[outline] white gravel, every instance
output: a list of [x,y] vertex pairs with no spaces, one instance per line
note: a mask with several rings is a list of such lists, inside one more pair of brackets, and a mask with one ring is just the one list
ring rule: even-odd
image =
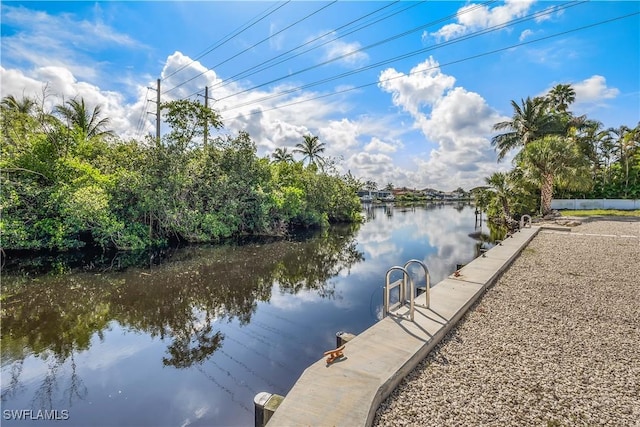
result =
[[640,426],[640,218],[614,219],[589,219],[569,233],[541,231],[506,272],[435,349],[403,381],[377,410],[374,426],[464,426],[583,425]]

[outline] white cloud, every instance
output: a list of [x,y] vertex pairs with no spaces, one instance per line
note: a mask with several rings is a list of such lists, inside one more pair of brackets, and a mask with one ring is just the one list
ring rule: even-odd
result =
[[529,29],[524,29],[526,30],[522,31],[519,37],[519,41],[523,41],[527,38],[533,35],[534,33],[533,31]]
[[392,144],[384,142],[378,138],[374,137],[364,148],[365,151],[370,152],[376,152],[374,151],[390,153],[397,151],[397,147]]
[[321,140],[327,144],[327,154],[335,156],[342,156],[359,146],[360,127],[358,123],[346,118],[338,120],[331,120],[318,130],[318,135]]
[[362,48],[359,42],[352,42],[350,43],[339,40],[335,40],[323,46],[324,52],[324,60],[329,61],[338,58],[338,62],[350,67],[360,66],[364,64],[370,57],[365,53],[358,50]]
[[[106,65],[89,58],[96,52],[116,47],[122,49],[145,49],[146,47],[126,34],[120,33],[97,17],[90,21],[85,19],[77,19],[75,15],[68,13],[53,15],[28,9],[23,7],[15,7],[2,4],[2,25],[10,25],[18,29],[15,34],[2,37],[2,46],[3,66],[11,65],[26,64],[36,67],[56,66],[67,68],[77,77],[90,80],[100,75],[101,67]],[[7,65],[7,57],[11,62]]]
[[619,89],[607,87],[606,81],[605,77],[598,75],[593,75],[593,76],[572,85],[576,93],[576,104],[597,103],[606,99],[611,99],[617,97],[619,93]]
[[445,91],[451,88],[455,83],[455,78],[444,74],[440,71],[439,64],[431,56],[423,62],[412,68],[408,74],[401,73],[392,68],[387,69],[380,73],[379,80],[379,85],[383,90],[392,94],[392,100],[395,105],[400,107],[414,116],[418,115],[420,107],[424,105],[431,105],[441,97]]
[[556,11],[555,15],[560,16],[564,14],[564,10],[562,9],[558,10],[558,6],[550,6],[542,11],[537,17],[536,15],[535,21],[536,23],[540,23],[553,19],[554,15],[553,12]]
[[[399,76],[399,78],[379,83],[382,89],[391,93],[394,104],[411,114],[414,119],[414,127],[419,128],[428,140],[437,144],[437,148],[431,150],[427,158],[415,158],[414,163],[417,168],[417,172],[412,173],[412,180],[419,186],[427,185],[454,189],[458,187],[471,188],[481,184],[484,177],[498,168],[495,151],[489,143],[493,124],[504,119],[488,106],[486,102],[479,94],[468,91],[461,87],[453,87],[456,79],[442,73],[433,59],[429,59],[413,69],[415,70],[426,65],[431,68],[429,72],[404,75],[393,69],[384,70],[381,74],[381,79],[387,76]],[[377,164],[373,160],[369,164]]]
[[449,40],[454,37],[462,35],[470,31],[488,28],[505,23],[515,18],[525,16],[528,11],[535,0],[507,0],[505,4],[491,8],[485,5],[475,4],[469,4],[460,8],[457,13],[457,22],[443,26],[440,30],[431,34],[438,39]]

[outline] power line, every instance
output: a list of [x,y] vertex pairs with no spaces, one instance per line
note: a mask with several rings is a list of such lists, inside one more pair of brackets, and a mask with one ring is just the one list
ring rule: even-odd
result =
[[[519,18],[462,36],[450,40],[441,44],[413,51],[387,59],[378,62],[373,64],[326,78],[274,94],[269,95],[230,107],[226,108],[223,112],[286,95],[295,92],[365,71],[384,65],[424,53],[430,51],[438,49],[496,31],[503,29],[507,27],[541,17],[562,10],[570,8],[586,2],[587,1],[580,1],[566,4],[557,9],[541,11]],[[230,98],[239,94],[253,90],[283,79],[285,77],[276,79],[270,81],[236,93],[217,99],[218,101]],[[318,64],[314,66],[289,74],[295,75],[324,64]],[[373,44],[379,44],[379,42]]]
[[[201,53],[196,56],[192,61],[184,65],[162,79],[164,80],[176,74],[210,53],[214,50],[222,46],[255,25],[281,8],[290,2],[290,0],[288,0],[273,10],[261,17],[260,17],[260,13],[246,23],[240,26],[207,48]],[[273,5],[261,13],[261,14],[267,12]],[[251,21],[255,20],[255,22]],[[245,26],[245,28],[241,27]]]
[[518,47],[546,40],[560,36],[606,24],[634,16],[640,14],[640,12],[635,12],[629,14],[579,27],[536,39],[531,40],[475,55],[435,66],[420,69],[402,75],[376,81],[326,94],[270,108],[237,115],[232,119],[236,119],[240,117],[253,115],[275,110],[281,109],[295,105],[352,91],[357,90],[384,82],[393,80],[407,76],[471,60],[501,52]]
[[149,101],[148,98],[148,94],[150,89],[147,86],[146,90],[147,89],[145,96],[144,95],[145,102],[141,110],[141,113],[136,123],[136,129],[135,134],[140,137],[143,129]]
[[[283,54],[270,59],[222,81],[213,86],[212,89],[221,88],[231,83],[233,79],[239,75],[245,74],[241,77],[245,78],[290,60],[308,52],[316,49],[352,34],[398,14],[425,2],[424,1],[415,3],[398,11],[382,17],[354,29],[346,33],[305,50],[275,63],[261,68],[247,74],[246,73],[285,54],[296,50],[329,34],[337,31],[384,8],[379,9],[362,17],[329,32],[311,41],[298,46]],[[258,86],[236,93],[231,96],[243,93],[268,84],[285,79],[297,74],[319,67],[373,47],[404,36],[414,32],[453,18],[462,14],[469,13],[479,8],[495,2],[497,0],[488,0],[486,2],[470,7],[462,12],[447,16],[396,35],[376,43],[353,51],[349,53],[315,65],[291,74],[289,74]],[[207,69],[216,68],[215,66]]]
[[[349,52],[314,65],[288,74],[284,76],[273,79],[269,81],[218,99],[219,100],[227,99],[234,96],[262,87],[303,73],[340,60],[372,48],[403,37],[415,32],[437,24],[444,21],[448,20],[452,17],[457,16],[463,13],[469,13],[476,9],[488,4],[495,2],[495,0],[491,0],[486,3],[475,5],[458,14],[451,15],[422,25],[379,41],[358,49]],[[369,68],[376,66],[376,64],[368,67]]]
[[423,1],[412,3],[410,5],[387,16],[382,17],[375,21],[362,26],[350,32],[318,45],[277,62],[261,68],[258,68],[292,52],[317,41],[327,36],[351,25],[399,2],[398,0],[373,11],[361,17],[351,21],[339,27],[325,33],[285,52],[252,67],[242,72],[236,74],[215,84],[212,89],[226,86],[239,77],[245,78],[290,60],[303,54],[346,36],[390,17],[426,2]]
[[[290,25],[273,34],[265,38],[251,46],[215,65],[211,69],[220,66],[248,51],[269,40],[281,33],[294,26],[300,23],[323,10],[337,3],[337,0],[335,0],[330,3],[321,7],[315,11],[309,14]],[[206,70],[179,84],[170,89],[166,90],[163,94],[169,93],[177,88],[182,86],[187,83],[195,79],[210,70],[210,69],[206,69]]]

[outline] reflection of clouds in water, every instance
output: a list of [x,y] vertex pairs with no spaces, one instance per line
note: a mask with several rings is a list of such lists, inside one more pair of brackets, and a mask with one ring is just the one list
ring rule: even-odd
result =
[[[40,381],[45,376],[49,369],[46,363],[43,363],[43,356],[38,357],[31,355],[24,359],[19,378],[22,386],[26,386],[33,381]],[[2,382],[3,386],[9,383],[11,376],[11,370],[12,366],[19,366],[20,361],[19,360],[13,363],[7,363],[2,366]],[[4,386],[2,392],[4,397],[5,390]]]
[[183,388],[175,391],[174,398],[175,403],[172,407],[177,408],[183,408],[186,413],[184,421],[181,423],[181,427],[185,427],[196,424],[199,424],[198,421],[211,412],[210,416],[216,417],[228,409],[217,406],[211,409],[210,403],[204,395],[194,390]]
[[[430,254],[425,258],[425,262],[430,270],[432,285],[442,280],[455,271],[455,265],[469,262],[474,256],[473,243],[466,230],[455,229],[458,227],[462,227],[469,218],[464,215],[459,215],[450,211],[447,212],[439,212],[428,219],[427,224],[421,231],[426,236],[433,247],[437,248],[437,252]],[[451,227],[452,224],[457,227]],[[463,242],[468,244],[459,244]]]
[[[473,224],[472,208],[466,207],[459,211],[448,206],[440,205],[439,206],[407,208],[399,207],[394,208],[392,220],[385,215],[381,214],[364,224],[357,237],[359,247],[365,254],[366,262],[353,267],[350,273],[379,278],[384,283],[384,275],[380,276],[380,269],[372,268],[372,262],[381,267],[384,271],[394,265],[402,265],[412,257],[426,263],[430,273],[432,285],[454,272],[456,264],[469,262],[474,255],[473,243],[468,234]],[[421,268],[412,267],[411,276],[421,287],[424,282],[424,274]]]
[[372,259],[376,259],[380,258],[384,255],[389,254],[397,254],[402,252],[395,243],[391,242],[383,242],[385,243],[373,244],[368,244],[364,250],[366,257],[367,253]]
[[286,311],[302,311],[304,304],[323,301],[323,298],[316,292],[301,291],[293,295],[287,292],[283,292],[280,288],[278,283],[274,281],[271,297],[269,301],[269,304],[279,309]]
[[110,367],[118,364],[123,360],[127,359],[155,345],[159,345],[158,341],[154,340],[140,340],[133,334],[127,334],[128,330],[123,328],[116,322],[111,322],[108,328],[111,339],[103,341],[95,333],[92,339],[91,348],[100,348],[100,351],[91,351],[90,358],[88,352],[81,352],[76,356],[78,364],[85,369],[100,371],[104,371]]
[[370,222],[363,225],[357,236],[358,243],[361,245],[367,245],[367,244],[383,242],[391,239],[392,235],[392,230],[387,228],[387,230],[376,227],[374,227],[375,223],[374,222]]
[[[459,212],[448,207],[444,208],[426,209],[420,208],[410,215],[395,215],[393,220],[398,220],[399,223],[410,227],[412,240],[423,241],[432,249],[436,249],[416,257],[427,265],[431,278],[432,286],[445,278],[455,270],[455,265],[469,262],[474,256],[475,252],[472,240],[468,235],[470,226],[473,222],[473,216],[469,214],[470,208],[466,208]],[[416,281],[424,280],[421,269],[412,268],[412,276]]]
[[273,289],[269,304],[284,311],[302,311],[309,304],[318,304],[316,303],[330,304],[336,307],[350,307],[350,303],[343,296],[339,291],[334,281],[327,281],[324,285],[325,289],[336,290],[335,294],[331,295],[330,297],[324,296],[316,290],[303,290],[294,294],[287,292],[283,292],[280,288],[278,282],[274,282]]

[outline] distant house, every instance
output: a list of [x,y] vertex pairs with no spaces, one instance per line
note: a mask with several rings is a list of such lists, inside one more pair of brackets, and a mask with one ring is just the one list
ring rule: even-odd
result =
[[442,199],[442,192],[431,188],[426,188],[422,190],[420,190],[421,194],[430,199]]
[[391,191],[385,190],[358,190],[357,194],[361,201],[368,202],[378,199],[384,201],[393,201],[395,197]]
[[454,200],[458,198],[458,193],[452,192],[444,192],[443,195],[443,199],[446,200]]
[[381,190],[377,192],[377,197],[378,199],[387,201],[394,200],[395,197],[394,196],[392,192],[393,191],[385,190]]
[[417,192],[413,189],[410,189],[406,187],[400,187],[398,188],[394,188],[392,191],[393,195],[396,197],[403,195],[414,194]]

